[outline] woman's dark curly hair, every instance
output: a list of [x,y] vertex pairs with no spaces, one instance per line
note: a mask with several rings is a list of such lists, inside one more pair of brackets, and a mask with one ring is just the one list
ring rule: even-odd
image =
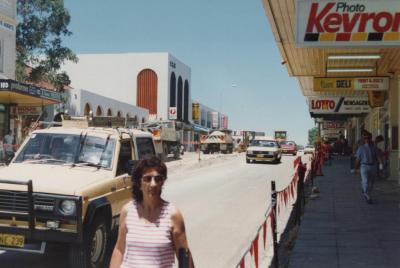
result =
[[152,157],[146,158],[139,161],[137,165],[133,168],[131,180],[133,185],[132,190],[133,199],[137,202],[141,202],[143,199],[143,194],[140,188],[141,188],[141,179],[144,173],[148,171],[153,170],[157,171],[160,175],[163,175],[166,179],[167,177],[167,168],[163,161],[162,161],[158,158],[154,156]]

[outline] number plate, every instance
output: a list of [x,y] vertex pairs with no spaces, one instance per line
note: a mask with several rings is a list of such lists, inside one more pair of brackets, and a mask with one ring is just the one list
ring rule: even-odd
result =
[[3,246],[20,247],[20,248],[24,247],[24,240],[25,240],[24,236],[20,235],[2,234],[0,232],[0,245]]
[[264,154],[257,154],[257,157],[263,158],[264,156]]

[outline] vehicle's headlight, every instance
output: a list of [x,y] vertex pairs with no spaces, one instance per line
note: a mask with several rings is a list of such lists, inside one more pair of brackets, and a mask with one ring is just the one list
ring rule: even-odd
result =
[[62,200],[59,205],[59,209],[60,213],[66,216],[70,216],[75,214],[76,210],[76,202],[72,200]]

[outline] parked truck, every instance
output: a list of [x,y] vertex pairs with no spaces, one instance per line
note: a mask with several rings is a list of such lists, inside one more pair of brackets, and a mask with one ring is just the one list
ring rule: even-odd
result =
[[276,130],[275,132],[274,130],[274,135],[275,139],[279,142],[285,141],[287,138],[287,131],[281,130]]
[[171,155],[174,159],[179,159],[181,150],[180,151],[181,146],[180,129],[179,122],[165,120],[163,121],[157,121],[144,123],[140,125],[140,129],[142,130],[151,132],[153,135],[157,155],[162,159],[165,160]]
[[215,130],[217,131],[213,131],[210,135],[203,136],[200,142],[201,144],[201,151],[205,154],[220,152],[225,154],[227,153],[231,154],[233,151],[233,141],[230,130]]

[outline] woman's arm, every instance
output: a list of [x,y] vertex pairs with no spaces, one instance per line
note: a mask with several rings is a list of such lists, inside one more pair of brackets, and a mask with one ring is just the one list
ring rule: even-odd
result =
[[120,218],[120,222],[117,241],[114,249],[113,252],[109,268],[119,268],[122,263],[125,249],[126,237],[127,232],[126,223],[127,209],[127,205],[125,205],[122,210],[121,213]]
[[179,255],[179,249],[185,249],[188,251],[189,259],[189,267],[194,268],[194,264],[193,260],[188,244],[185,229],[184,221],[183,217],[181,213],[178,209],[174,208],[171,215],[172,225],[172,237],[175,249],[175,253],[178,259]]

